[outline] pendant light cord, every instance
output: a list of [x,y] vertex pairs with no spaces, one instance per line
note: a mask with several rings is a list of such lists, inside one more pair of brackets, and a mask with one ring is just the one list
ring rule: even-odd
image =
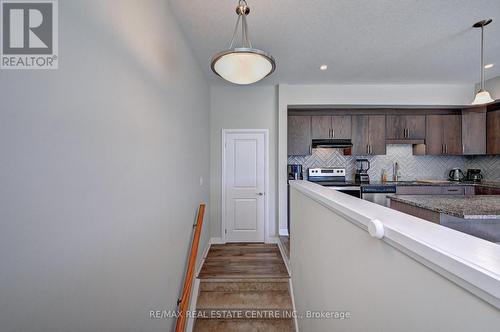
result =
[[480,91],[484,91],[485,85],[485,79],[484,70],[485,72],[484,65],[484,26],[481,26],[481,86]]
[[[242,38],[241,36],[242,47],[247,48],[252,48],[252,45],[249,39],[248,34],[248,30],[247,21],[246,19],[247,13],[243,12],[242,13],[238,13],[238,17],[233,34],[231,40],[230,44],[229,49],[233,49],[234,44],[240,23],[241,20],[241,22]],[[239,0],[237,5],[240,7],[244,7],[242,6],[248,7],[248,6],[245,0]]]
[[233,47],[234,42],[236,35],[238,31],[238,27],[241,19],[241,17],[239,14],[238,17],[235,27],[230,44],[229,49],[232,49]]

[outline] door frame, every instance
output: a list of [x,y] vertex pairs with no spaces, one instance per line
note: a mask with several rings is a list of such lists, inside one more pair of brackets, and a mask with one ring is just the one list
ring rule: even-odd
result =
[[226,149],[227,135],[240,133],[243,134],[264,134],[264,181],[265,185],[264,206],[264,243],[270,243],[269,234],[269,129],[222,129],[222,172],[221,176],[222,188],[222,196],[221,225],[222,242],[227,243],[226,225],[226,175]]

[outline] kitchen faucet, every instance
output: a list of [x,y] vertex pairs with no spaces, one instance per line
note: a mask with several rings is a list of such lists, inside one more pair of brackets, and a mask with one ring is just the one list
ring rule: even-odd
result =
[[395,162],[393,165],[393,181],[398,182],[396,181],[400,181],[401,175],[400,176],[400,171],[398,162]]

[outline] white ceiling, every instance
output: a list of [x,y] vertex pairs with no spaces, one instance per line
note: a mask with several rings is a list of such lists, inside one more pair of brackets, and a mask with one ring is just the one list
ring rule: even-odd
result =
[[[459,83],[472,84],[479,81],[479,62],[480,30],[471,28],[473,23],[485,18],[492,18],[494,22],[486,28],[486,63],[496,63],[494,68],[487,70],[487,78],[500,76],[500,0],[246,0],[252,9],[248,19],[250,38],[254,47],[259,48],[273,55],[277,62],[277,72],[264,80],[264,84],[288,83],[295,84],[421,83]],[[224,83],[210,71],[210,59],[216,53],[228,47],[237,17],[235,13],[236,0],[170,0],[176,15],[211,83]],[[329,69],[323,73],[318,67],[322,64],[327,64]]]

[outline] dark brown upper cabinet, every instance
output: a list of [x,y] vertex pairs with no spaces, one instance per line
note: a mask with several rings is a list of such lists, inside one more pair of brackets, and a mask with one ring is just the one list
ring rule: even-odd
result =
[[352,141],[353,145],[352,152],[353,155],[386,155],[386,115],[352,115]]
[[500,109],[495,111],[491,111],[487,113],[487,155],[500,155]]
[[427,115],[426,120],[426,137],[425,146],[426,144],[425,154],[430,155],[462,155],[462,139],[461,115]]
[[487,120],[486,107],[479,107],[462,111],[462,155],[482,155],[486,154],[487,147],[486,140],[486,124]]
[[386,124],[386,130],[388,143],[391,143],[391,141],[401,141],[403,144],[405,141],[420,140],[424,141],[426,133],[426,128],[425,115],[387,115]]
[[312,116],[311,122],[312,134],[313,139],[351,139],[351,116]]
[[311,116],[288,116],[288,155],[311,155],[311,145],[312,141],[311,134]]

